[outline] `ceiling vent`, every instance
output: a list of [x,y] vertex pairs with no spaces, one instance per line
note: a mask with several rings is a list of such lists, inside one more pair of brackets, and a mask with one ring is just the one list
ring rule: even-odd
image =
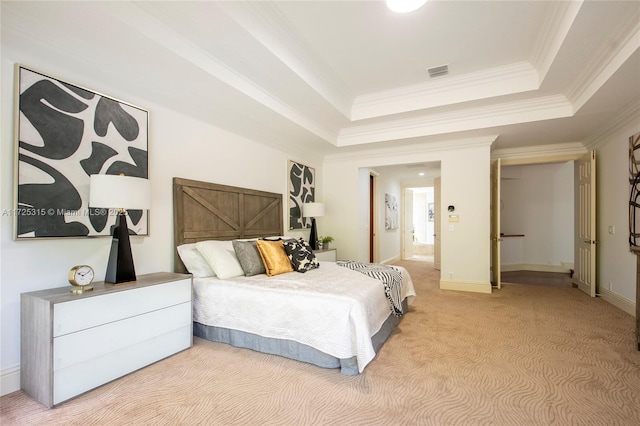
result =
[[449,71],[448,70],[448,65],[441,65],[443,66],[439,66],[427,69],[430,78],[431,78],[448,75]]

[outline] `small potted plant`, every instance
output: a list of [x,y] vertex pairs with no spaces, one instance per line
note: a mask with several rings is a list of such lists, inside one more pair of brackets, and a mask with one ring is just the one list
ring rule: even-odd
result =
[[329,243],[333,242],[334,240],[334,238],[330,236],[325,236],[327,237],[320,237],[320,240],[322,244],[322,248],[326,250],[327,249],[329,248]]

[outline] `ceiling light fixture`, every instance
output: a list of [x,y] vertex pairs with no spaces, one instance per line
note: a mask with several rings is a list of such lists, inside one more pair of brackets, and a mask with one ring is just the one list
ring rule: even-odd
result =
[[391,10],[397,13],[406,13],[414,11],[418,9],[424,5],[427,0],[386,0],[387,7]]

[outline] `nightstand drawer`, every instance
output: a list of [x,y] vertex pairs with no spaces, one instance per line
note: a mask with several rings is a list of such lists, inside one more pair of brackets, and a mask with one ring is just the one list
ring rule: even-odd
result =
[[142,314],[191,300],[191,278],[149,286],[136,288],[128,288],[124,291],[120,291],[96,297],[83,298],[54,305],[53,330],[53,336],[55,337],[90,328],[107,323]]
[[314,251],[314,253],[316,257],[319,261],[328,261],[335,262],[337,259],[337,253],[336,249],[323,249],[325,250],[320,250]]

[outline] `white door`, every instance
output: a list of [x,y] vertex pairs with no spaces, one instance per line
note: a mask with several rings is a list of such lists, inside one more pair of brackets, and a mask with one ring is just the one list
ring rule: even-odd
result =
[[441,269],[441,231],[440,227],[441,221],[441,177],[434,178],[434,267],[437,271]]
[[501,288],[501,272],[500,251],[501,245],[500,214],[500,185],[501,163],[499,158],[491,164],[491,202],[490,204],[491,214],[491,281],[493,286],[499,289]]
[[412,189],[406,188],[404,192],[404,208],[403,245],[403,259],[409,259],[413,257],[414,228],[413,221],[413,198],[414,194]]
[[574,281],[578,286],[582,290],[592,297],[596,297],[596,164],[595,151],[593,150],[578,160],[578,204],[579,204],[577,221],[579,228],[576,237],[575,245],[577,249],[578,255],[576,261],[576,275],[574,275]]

